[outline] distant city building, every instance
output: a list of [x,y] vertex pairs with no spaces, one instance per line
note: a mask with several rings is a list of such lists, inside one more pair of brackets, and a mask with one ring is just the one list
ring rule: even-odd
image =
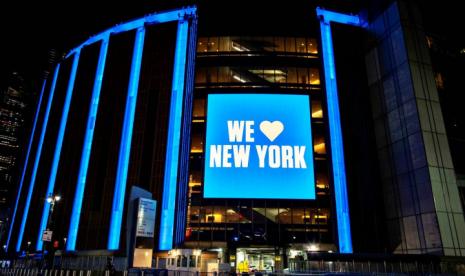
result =
[[3,240],[7,231],[9,215],[16,191],[18,179],[18,174],[22,159],[22,147],[25,136],[27,116],[27,108],[30,98],[30,92],[26,90],[24,79],[17,73],[15,72],[10,75],[8,86],[0,92],[0,222],[0,240]]
[[48,53],[44,68],[38,84],[32,85],[32,80],[26,80],[22,75],[17,72],[11,73],[5,87],[0,90],[0,197],[0,243],[5,244],[9,225],[16,203],[18,190],[20,185],[24,163],[27,153],[30,132],[34,117],[34,112],[39,99],[40,85],[48,78],[50,73],[57,58],[55,49],[51,49]]

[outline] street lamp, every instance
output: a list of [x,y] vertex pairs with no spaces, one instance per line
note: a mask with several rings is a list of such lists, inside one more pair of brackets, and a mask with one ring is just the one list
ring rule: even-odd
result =
[[[47,218],[46,231],[50,231],[51,229],[50,230],[52,223],[52,216],[54,209],[55,204],[61,200],[61,196],[57,194],[49,194],[46,199],[46,202],[51,205],[49,211],[49,213]],[[44,240],[44,244],[42,248],[42,255],[44,261],[45,253],[45,248],[47,243],[48,242]]]
[[55,203],[56,202],[60,201],[61,200],[61,196],[59,195],[52,195],[50,194],[46,199],[47,202],[51,204],[52,204],[52,208]]

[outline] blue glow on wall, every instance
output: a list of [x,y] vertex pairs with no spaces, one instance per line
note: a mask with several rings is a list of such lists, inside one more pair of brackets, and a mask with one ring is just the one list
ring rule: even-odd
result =
[[187,40],[188,36],[189,25],[188,21],[183,20],[179,20],[178,26],[174,65],[169,121],[165,167],[164,178],[160,228],[159,250],[168,250],[172,249],[175,204],[177,183],[179,154],[180,146],[180,139],[182,116],[182,109],[184,89],[184,83],[186,68]]
[[252,94],[209,94],[208,98],[205,155],[204,198],[245,198],[268,199],[315,199],[315,190],[312,141],[310,115],[310,103],[308,95]]
[[42,149],[48,122],[50,112],[55,90],[60,67],[60,64],[57,64],[55,70],[53,79],[45,112],[40,136],[37,148],[36,155],[33,167],[27,196],[24,209],[20,227],[16,247],[16,251],[18,252],[20,251],[25,227],[30,206],[30,203],[34,187],[37,174],[37,170],[39,165]]
[[91,153],[93,138],[98,108],[103,77],[107,52],[108,51],[109,35],[102,40],[96,73],[88,117],[80,165],[76,187],[76,189],[70,223],[67,242],[66,243],[66,251],[75,250],[75,246],[78,232],[80,217],[88,167]]
[[336,208],[337,222],[339,245],[339,251],[342,253],[353,253],[352,247],[350,223],[346,178],[345,170],[343,146],[338,97],[336,74],[331,29],[330,23],[333,21],[339,23],[360,26],[361,22],[357,16],[347,15],[329,11],[317,8],[317,15],[320,19],[321,38],[325,77],[325,83],[327,99],[328,114],[330,133],[331,150]]
[[108,250],[117,250],[119,246],[121,227],[124,205],[126,185],[129,162],[133,128],[139,81],[145,34],[145,27],[141,27],[136,31],[136,35],[133,54],[126,105],[120,147],[114,195],[111,216],[108,244]]
[[10,241],[17,210],[22,188],[23,187],[24,179],[26,174],[28,162],[33,141],[36,127],[38,119],[44,93],[46,85],[46,80],[44,80],[41,90],[37,107],[35,114],[32,128],[29,141],[26,155],[22,172],[19,186],[13,213],[10,222],[9,230],[7,239],[6,244],[6,251],[8,251]]
[[57,138],[52,165],[51,172],[46,193],[44,197],[44,206],[37,240],[36,249],[38,251],[42,250],[43,243],[42,238],[43,232],[47,226],[48,217],[49,217],[50,204],[45,203],[45,199],[48,195],[53,194],[56,178],[63,142],[65,132],[66,128],[70,105],[72,97],[73,91],[79,60],[80,55],[80,51],[77,51],[74,57],[70,76],[67,87],[65,100],[64,104]]

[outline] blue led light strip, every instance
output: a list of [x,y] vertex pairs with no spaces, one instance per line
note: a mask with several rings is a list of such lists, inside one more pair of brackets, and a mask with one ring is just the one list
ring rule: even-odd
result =
[[129,84],[124,118],[119,155],[116,180],[113,201],[108,242],[108,250],[117,250],[119,246],[122,219],[123,213],[125,194],[127,177],[130,153],[135,112],[137,97],[140,72],[145,34],[145,27],[141,27],[137,29],[133,53]]
[[317,16],[322,17],[324,17],[321,19],[327,23],[333,22],[348,25],[361,26],[362,22],[359,16],[343,14],[338,12],[335,12],[327,10],[318,7],[316,8],[317,14]]
[[22,188],[24,181],[31,149],[35,132],[41,105],[45,88],[46,86],[46,80],[44,80],[41,90],[37,107],[34,118],[33,125],[30,136],[30,138],[26,155],[23,168],[19,186],[17,194],[16,199],[15,205],[12,217],[10,221],[10,223],[8,235],[6,243],[6,251],[8,250],[11,237],[14,223],[16,215],[18,204],[20,197]]
[[70,224],[66,246],[66,250],[75,250],[81,212],[83,198],[87,174],[91,151],[94,132],[102,83],[107,53],[108,50],[109,36],[103,38],[100,49],[100,53],[98,62],[92,95],[90,103],[90,107],[87,122],[87,126],[83,146],[79,171],[78,176]]
[[333,21],[339,23],[360,26],[360,19],[356,16],[347,15],[316,8],[317,15],[320,19],[321,38],[325,77],[325,82],[327,98],[328,114],[330,132],[331,152],[336,206],[339,247],[340,253],[353,253],[352,247],[350,223],[347,189],[344,158],[342,134],[339,109],[337,85],[332,37],[330,22]]
[[142,18],[138,19],[116,26],[94,36],[90,38],[79,46],[68,53],[66,57],[70,56],[80,48],[94,43],[103,39],[111,34],[115,34],[132,30],[137,29],[146,25],[159,24],[178,20],[183,17],[187,15],[191,15],[196,13],[196,7],[189,7],[185,8],[161,13],[156,13],[150,14]]
[[[25,228],[32,195],[40,159],[44,140],[48,122],[50,112],[54,94],[60,66],[58,63],[55,70],[53,79],[45,112],[40,136],[37,148],[36,155],[33,167],[27,196],[24,209],[17,242],[16,247],[16,251],[19,252],[21,248],[21,245]],[[32,140],[32,134],[31,137]]]
[[189,23],[185,20],[179,20],[178,25],[173,77],[169,121],[164,178],[160,231],[159,246],[159,250],[168,250],[172,249],[175,202],[178,171],[178,164],[180,145],[180,138],[182,115],[182,109],[184,89],[184,83],[186,68],[186,63],[187,43]]
[[[69,80],[64,104],[59,128],[55,149],[50,176],[49,179],[48,186],[46,191],[45,198],[49,195],[53,194],[61,152],[69,112],[77,70],[80,54],[80,49],[75,54],[73,61],[72,68]],[[42,234],[45,229],[47,225],[49,215],[50,205],[44,201],[44,204],[41,221],[38,234],[36,249],[38,251],[42,250],[43,243],[42,238]]]

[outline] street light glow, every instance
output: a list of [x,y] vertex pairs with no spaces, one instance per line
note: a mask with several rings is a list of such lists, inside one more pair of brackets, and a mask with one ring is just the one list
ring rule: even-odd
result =
[[61,196],[60,195],[56,195],[55,197],[55,201],[60,201],[61,200]]
[[49,204],[50,203],[54,200],[53,199],[50,195],[49,198],[48,196],[46,200]]

